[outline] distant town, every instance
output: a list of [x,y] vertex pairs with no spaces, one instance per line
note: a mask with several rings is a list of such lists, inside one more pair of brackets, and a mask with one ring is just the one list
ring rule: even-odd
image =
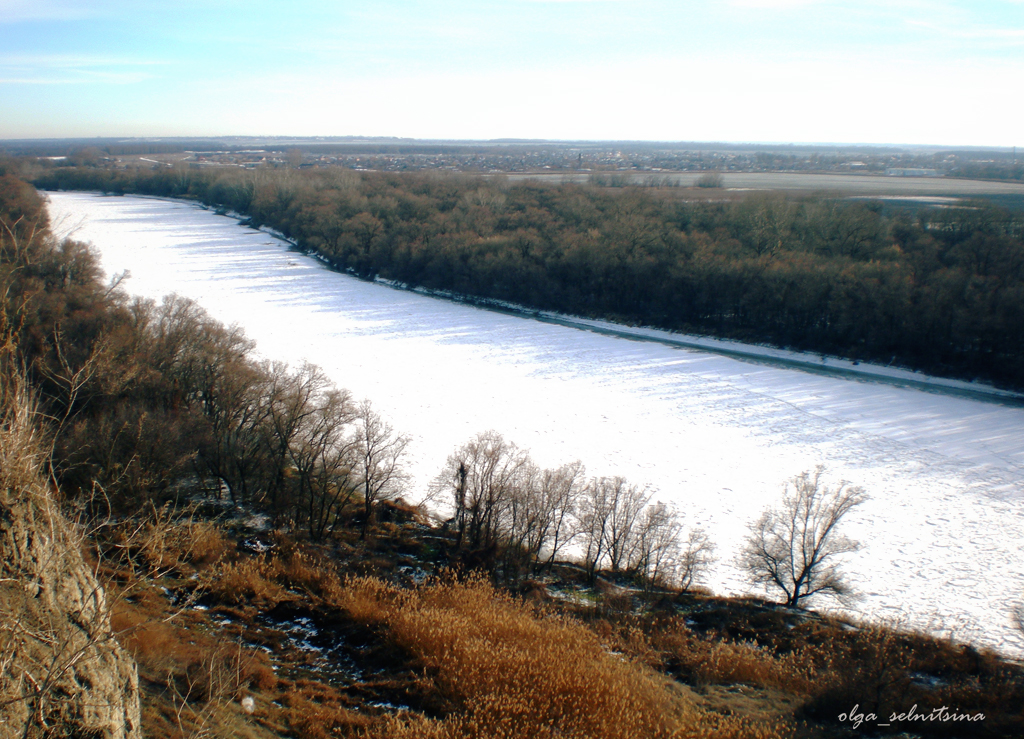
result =
[[354,170],[391,172],[423,170],[444,170],[482,174],[598,172],[635,172],[657,174],[663,172],[803,172],[858,173],[908,177],[957,177],[1010,180],[1024,180],[1024,158],[1013,149],[988,149],[884,146],[691,143],[504,141],[437,141],[367,138],[257,138],[229,137],[213,139],[96,139],[0,141],[0,152],[116,167],[188,164],[200,167],[235,166],[250,168],[269,165],[308,168],[340,165]]

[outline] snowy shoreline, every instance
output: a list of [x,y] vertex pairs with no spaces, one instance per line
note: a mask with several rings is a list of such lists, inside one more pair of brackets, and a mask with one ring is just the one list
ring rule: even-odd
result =
[[377,283],[422,294],[554,324],[637,341],[648,341],[703,351],[773,366],[805,370],[813,373],[854,379],[859,378],[892,385],[980,400],[1024,406],[1024,393],[1000,389],[986,383],[961,381],[929,375],[916,371],[848,360],[837,357],[688,334],[681,334],[662,329],[632,326],[599,319],[590,319],[534,309],[513,304],[409,286],[378,278]]
[[[845,359],[839,357],[677,332],[652,327],[632,326],[603,319],[593,319],[537,309],[510,302],[427,288],[378,277],[370,282],[392,288],[482,309],[615,337],[639,341],[657,342],[665,345],[705,351],[737,359],[779,367],[798,369],[818,374],[864,380],[978,400],[1024,406],[1024,393],[1001,389],[987,383],[944,378],[926,374],[919,371]],[[319,260],[338,273],[352,274],[334,266],[323,256],[270,227],[261,226],[259,230],[287,243],[302,253]],[[247,218],[234,213],[227,213],[228,217],[237,218],[242,226]]]

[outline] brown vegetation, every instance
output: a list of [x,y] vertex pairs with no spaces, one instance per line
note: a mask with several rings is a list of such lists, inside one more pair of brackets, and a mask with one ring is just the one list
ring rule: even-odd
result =
[[407,651],[423,666],[429,679],[451,706],[442,720],[392,718],[373,736],[504,737],[676,737],[698,735],[723,737],[742,736],[774,736],[776,727],[708,716],[672,692],[656,674],[638,664],[609,652],[596,635],[581,624],[552,615],[540,618],[531,608],[497,591],[479,577],[462,583],[440,581],[413,591],[397,590],[372,579],[348,581],[341,604],[358,621],[384,624],[388,638]]

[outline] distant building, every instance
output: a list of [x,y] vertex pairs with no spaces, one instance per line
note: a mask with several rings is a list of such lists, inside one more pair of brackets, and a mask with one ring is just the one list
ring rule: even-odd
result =
[[887,168],[885,172],[886,176],[903,177],[936,177],[940,176],[939,172],[935,169],[919,168]]

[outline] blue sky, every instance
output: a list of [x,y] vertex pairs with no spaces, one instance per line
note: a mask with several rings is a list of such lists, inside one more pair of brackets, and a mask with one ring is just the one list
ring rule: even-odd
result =
[[0,0],[0,138],[87,136],[310,135],[364,135],[433,138],[522,138],[1024,145],[1024,0],[935,1],[813,0],[527,0],[407,2],[314,2],[95,0]]

